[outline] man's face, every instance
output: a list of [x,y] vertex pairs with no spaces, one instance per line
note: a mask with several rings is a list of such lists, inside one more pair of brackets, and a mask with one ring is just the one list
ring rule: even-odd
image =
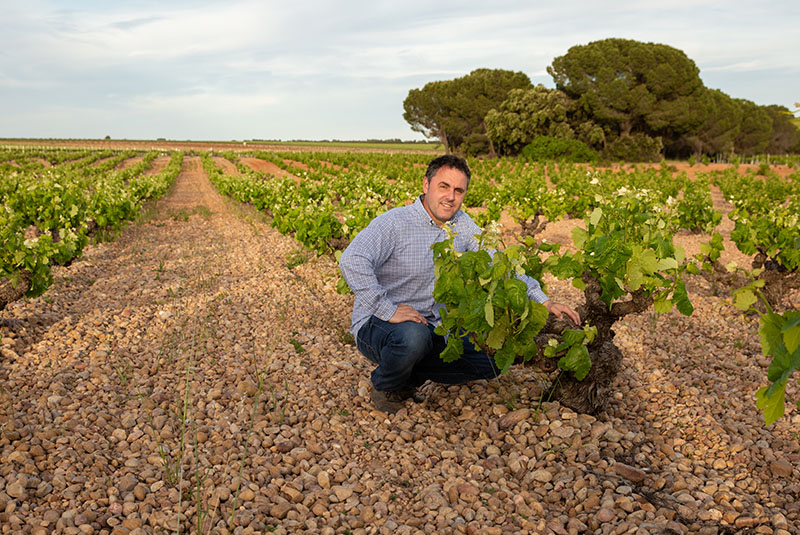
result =
[[438,226],[451,219],[460,208],[467,190],[467,178],[464,173],[454,168],[446,167],[441,167],[430,180],[423,179],[423,205],[431,217]]

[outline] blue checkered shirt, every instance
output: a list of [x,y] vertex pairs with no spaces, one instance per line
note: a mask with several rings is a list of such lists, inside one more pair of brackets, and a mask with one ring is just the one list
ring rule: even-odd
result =
[[[423,206],[420,196],[412,205],[394,208],[376,217],[366,228],[359,232],[341,256],[339,264],[343,277],[355,296],[350,332],[355,336],[373,314],[386,322],[392,317],[400,304],[407,304],[422,314],[430,324],[438,324],[440,320],[439,309],[443,306],[433,300],[433,291],[435,282],[432,244],[447,239],[446,231],[435,224]],[[464,211],[458,211],[451,221],[452,226],[456,233],[454,244],[457,251],[478,251],[478,243],[474,236],[482,231]],[[530,277],[519,276],[527,284],[529,298],[541,303],[548,300],[538,281]]]

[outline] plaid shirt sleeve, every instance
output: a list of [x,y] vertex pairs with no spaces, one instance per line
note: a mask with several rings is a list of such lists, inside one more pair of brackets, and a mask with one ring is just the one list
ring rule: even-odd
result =
[[377,276],[378,268],[384,264],[390,257],[394,248],[394,242],[392,238],[394,231],[391,218],[385,215],[375,219],[364,229],[359,232],[341,256],[339,264],[345,281],[356,296],[358,301],[357,305],[365,314],[373,315],[387,322],[394,314],[399,305],[389,298],[387,290],[379,281]]

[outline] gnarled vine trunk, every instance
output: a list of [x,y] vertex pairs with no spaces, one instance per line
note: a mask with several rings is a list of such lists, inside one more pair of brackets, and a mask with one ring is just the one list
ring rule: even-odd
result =
[[15,277],[5,278],[0,278],[0,310],[3,310],[8,304],[25,296],[31,287],[30,273],[27,271],[21,271]]
[[528,220],[522,219],[518,221],[521,227],[521,237],[529,236],[534,237],[540,233],[543,232],[548,223],[547,219],[545,219],[539,210],[534,216],[532,220]]
[[557,400],[563,405],[581,413],[596,414],[605,409],[608,400],[612,398],[614,391],[614,383],[621,367],[622,353],[611,340],[607,340],[600,344],[593,344],[588,347],[592,363],[592,367],[588,374],[582,381],[578,381],[571,373],[561,371],[555,379],[548,392],[549,398],[553,400]]
[[754,258],[752,265],[753,269],[763,268],[764,270],[761,276],[765,281],[763,292],[765,298],[774,309],[779,308],[782,299],[790,290],[800,288],[800,274],[796,271],[790,271],[784,268],[774,260],[770,258],[761,250]]
[[582,278],[586,286],[584,290],[585,303],[577,309],[584,322],[597,327],[597,335],[594,341],[587,346],[592,364],[590,371],[580,382],[569,372],[560,371],[548,391],[550,399],[559,401],[563,405],[582,413],[596,414],[605,409],[609,400],[613,397],[615,380],[621,368],[622,354],[613,342],[614,332],[612,328],[615,322],[627,314],[641,312],[652,306],[652,298],[640,291],[634,292],[629,300],[613,303],[611,307],[601,300],[601,287],[599,282],[586,272]]

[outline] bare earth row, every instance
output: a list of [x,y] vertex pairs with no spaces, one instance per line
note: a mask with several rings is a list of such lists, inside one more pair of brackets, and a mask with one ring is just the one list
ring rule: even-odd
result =
[[[43,297],[16,302],[3,311],[0,369],[0,523],[4,533],[131,534],[180,532],[247,533],[620,533],[796,533],[800,520],[800,416],[794,411],[767,430],[752,395],[765,380],[765,362],[760,355],[755,318],[744,318],[697,283],[692,317],[641,315],[624,320],[615,339],[625,354],[625,368],[608,412],[593,418],[541,400],[541,382],[531,369],[517,368],[497,380],[447,388],[431,384],[422,388],[428,399],[390,416],[373,410],[368,398],[370,366],[346,337],[352,298],[335,294],[336,266],[330,258],[309,258],[292,239],[278,234],[258,213],[220,197],[211,187],[197,157],[187,157],[173,191],[141,222],[126,228],[115,242],[89,247],[72,266],[56,269],[56,282]],[[551,296],[574,303],[580,295],[566,283],[547,279]]]

